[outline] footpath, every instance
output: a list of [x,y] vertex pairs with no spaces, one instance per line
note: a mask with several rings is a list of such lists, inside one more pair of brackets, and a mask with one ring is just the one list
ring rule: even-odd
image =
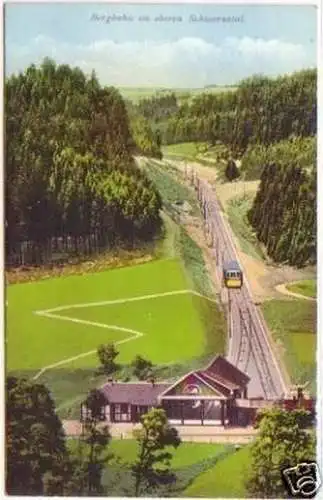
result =
[[[234,427],[228,428],[218,425],[172,425],[178,432],[182,440],[186,442],[222,443],[239,444],[246,444],[253,440],[257,434],[257,430],[252,427],[240,428],[242,427]],[[140,428],[140,424],[122,423],[109,423],[109,429],[112,437],[116,439],[133,439],[133,430]],[[82,434],[82,424],[77,420],[64,420],[63,425],[66,436],[70,438],[76,438]],[[107,426],[107,423],[102,424]]]
[[300,299],[312,301],[316,301],[316,298],[311,297],[300,294],[301,293],[291,292],[291,291],[287,289],[286,284],[280,284],[276,286],[276,290],[281,293],[288,296],[293,297]]

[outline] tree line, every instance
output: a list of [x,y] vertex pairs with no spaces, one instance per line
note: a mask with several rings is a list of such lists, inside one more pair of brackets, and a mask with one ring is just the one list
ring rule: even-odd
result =
[[315,169],[317,148],[316,141],[317,141],[316,137],[293,137],[287,140],[280,141],[269,145],[259,144],[249,146],[242,157],[241,162],[240,174],[247,180],[253,180],[260,179],[263,169],[270,163],[277,163],[284,165],[291,163],[297,164],[306,171],[310,171]]
[[[72,68],[67,65],[57,65],[49,59],[45,59],[40,67],[30,66],[25,72],[10,76],[5,82],[5,94],[6,228],[6,259],[8,264],[16,265],[33,263],[38,264],[52,260],[55,252],[78,252],[90,254],[104,248],[116,246],[121,242],[131,246],[136,241],[150,241],[160,228],[159,212],[161,205],[160,196],[145,174],[135,165],[132,154],[140,149],[140,143],[134,142],[125,103],[117,90],[112,87],[101,87],[94,72],[87,78],[79,68]],[[149,132],[147,128],[142,131],[142,135]]]
[[292,75],[279,77],[274,79],[256,75],[242,81],[236,90],[214,93],[203,93],[195,97],[191,102],[176,103],[176,95],[168,100],[156,97],[150,100],[145,100],[137,106],[154,124],[158,123],[162,138],[162,144],[169,144],[194,141],[205,141],[215,144],[219,142],[228,145],[234,154],[243,153],[249,145],[260,143],[266,145],[286,139],[292,135],[304,137],[314,135],[316,131],[316,87],[317,73],[315,69],[297,72]]
[[143,116],[147,119],[159,122],[169,117],[177,112],[179,108],[179,104],[175,92],[166,92],[162,94],[157,94],[149,98],[140,99],[137,108],[139,114]]
[[266,247],[269,256],[277,262],[285,262],[292,265],[301,266],[309,262],[312,263],[316,262],[316,192],[317,188],[316,177],[316,142],[312,140],[295,140],[286,142],[259,154],[258,163],[261,172],[260,184],[252,207],[248,214],[249,221],[254,228],[258,238]]

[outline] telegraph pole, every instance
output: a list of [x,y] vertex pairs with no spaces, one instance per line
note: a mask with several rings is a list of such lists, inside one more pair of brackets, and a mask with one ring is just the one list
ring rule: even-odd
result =
[[232,334],[232,326],[231,321],[232,311],[231,296],[230,289],[228,289],[228,312],[229,330],[229,338],[231,338]]

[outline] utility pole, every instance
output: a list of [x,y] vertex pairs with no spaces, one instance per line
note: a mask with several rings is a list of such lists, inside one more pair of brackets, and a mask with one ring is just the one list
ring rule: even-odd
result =
[[232,315],[231,302],[231,296],[230,289],[228,289],[228,312],[229,330],[229,338],[231,338],[232,334],[231,313]]

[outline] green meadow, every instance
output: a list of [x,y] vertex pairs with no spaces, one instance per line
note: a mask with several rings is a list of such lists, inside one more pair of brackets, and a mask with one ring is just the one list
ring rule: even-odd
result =
[[[100,344],[115,343],[119,352],[117,360],[122,368],[119,376],[123,379],[129,372],[129,365],[137,354],[150,360],[163,371],[162,377],[177,376],[178,370],[189,370],[192,364],[200,363],[209,355],[223,352],[225,341],[224,322],[215,303],[193,294],[191,290],[197,288],[181,258],[155,260],[144,264],[89,274],[61,277],[7,286],[6,329],[6,368],[8,374],[23,376],[28,378],[35,377],[50,388],[61,418],[78,418],[79,404],[89,390],[102,384],[107,378],[98,373],[99,364],[96,351]],[[210,329],[210,315],[213,321]]]
[[[8,287],[7,326],[6,336],[7,344],[7,370],[39,370],[44,367],[97,348],[100,343],[118,342],[135,336],[130,330],[138,331],[141,335],[120,345],[120,361],[128,362],[138,353],[146,356],[155,363],[169,363],[197,356],[203,352],[205,341],[202,321],[194,307],[193,295],[189,293],[150,298],[145,296],[185,290],[189,288],[185,274],[179,261],[175,260],[161,260],[137,266],[82,276],[63,277],[31,283],[12,285]],[[80,359],[79,366],[92,366],[96,364],[96,357],[90,355]],[[39,316],[36,311],[60,308],[52,313],[55,317]],[[138,301],[127,301],[136,297],[144,297]],[[125,300],[120,303],[107,303],[116,300]],[[113,329],[113,325],[127,330]],[[64,318],[71,318],[79,320],[75,322]],[[97,323],[110,327],[98,327]]]
[[246,446],[241,448],[240,450],[225,457],[215,465],[197,477],[184,492],[182,496],[191,497],[222,498],[246,498],[246,489],[245,480],[250,462],[250,448]]
[[272,332],[274,339],[280,346],[281,354],[293,384],[304,383],[309,382],[308,388],[313,395],[316,391],[316,347],[317,343],[316,328],[316,302],[314,301],[292,299],[290,300],[270,300],[263,303],[262,308],[265,318]]
[[301,281],[286,285],[286,288],[292,292],[297,293],[303,295],[307,297],[315,298],[317,295],[317,284],[316,280],[303,280]]
[[[190,496],[190,491],[194,491],[196,496],[211,497],[220,496],[214,494],[210,488],[216,485],[209,478],[205,483],[204,478],[216,476],[221,479],[223,471],[230,467],[231,461],[235,472],[239,472],[239,466],[237,462],[242,462],[242,451],[236,452],[234,446],[229,444],[183,442],[176,450],[169,448],[172,457],[170,464],[176,475],[176,482],[169,488],[159,487],[154,493],[154,497],[177,496],[175,497]],[[103,473],[103,484],[107,486],[109,496],[132,496],[134,492],[134,480],[130,468],[138,455],[138,445],[136,441],[127,439],[122,440],[112,439],[107,451],[107,455],[113,455]],[[235,485],[232,480],[227,481],[226,488],[223,488],[223,477],[218,489],[225,492],[228,496],[234,496],[236,491],[243,491],[243,476],[239,474]],[[88,452],[86,444],[79,448],[78,441],[72,438],[69,442],[69,448],[75,452],[81,449]]]

